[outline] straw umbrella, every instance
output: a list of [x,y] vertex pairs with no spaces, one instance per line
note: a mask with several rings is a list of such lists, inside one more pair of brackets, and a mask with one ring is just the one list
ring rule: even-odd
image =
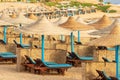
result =
[[116,77],[119,78],[120,77],[119,74],[120,74],[119,69],[119,55],[120,41],[120,24],[116,24],[116,25],[109,34],[101,37],[88,43],[88,45],[95,46],[115,46],[115,52],[116,50],[115,54],[116,53],[115,57],[116,65]]
[[70,30],[67,30],[63,28],[56,26],[55,26],[51,23],[44,17],[43,17],[36,22],[32,24],[25,27],[22,27],[16,30],[19,30],[20,32],[27,33],[31,33],[35,34],[35,33],[43,35],[42,36],[42,61],[44,61],[44,35],[51,35],[56,34],[54,35],[61,34],[69,34],[70,32]]
[[53,22],[53,23],[58,25],[63,23],[67,21],[68,18],[61,16],[63,17],[60,17],[57,21]]
[[79,30],[83,31],[81,30],[85,31],[83,30],[90,30],[94,29],[94,27],[80,23],[76,21],[73,17],[69,17],[67,21],[64,23],[59,25],[62,27],[67,28],[73,30],[78,30],[78,42],[80,42],[80,31]]
[[9,15],[4,12],[3,12],[1,16],[0,17],[1,20],[6,21],[10,20],[11,19]]
[[84,24],[88,24],[87,23],[83,21],[83,20],[79,15],[76,19],[76,21]]
[[12,18],[16,18],[18,16],[14,13],[11,15],[9,16]]
[[101,19],[94,23],[90,24],[90,25],[95,27],[95,29],[99,30],[104,28],[112,24],[112,20],[110,20],[110,18],[105,15],[103,15],[103,17]]
[[38,16],[36,16],[32,13],[30,13],[29,18],[35,20],[39,19],[36,17]]
[[36,22],[35,21],[31,19],[27,18],[22,14],[24,13],[20,13],[19,16],[13,19],[8,20],[10,19],[7,20],[7,21],[14,24],[28,24]]
[[118,23],[118,19],[115,19],[113,23],[111,25],[100,30],[89,33],[91,35],[100,35],[101,36],[102,35],[109,34],[111,30],[116,26],[114,25]]
[[64,23],[59,25],[62,27],[74,30],[90,30],[94,29],[94,27],[80,23],[75,20],[74,17],[69,17],[67,21]]

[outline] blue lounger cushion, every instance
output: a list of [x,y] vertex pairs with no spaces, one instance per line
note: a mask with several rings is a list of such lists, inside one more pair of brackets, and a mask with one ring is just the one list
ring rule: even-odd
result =
[[49,65],[44,62],[43,62],[45,66],[46,66],[50,68],[66,68],[64,67],[68,68],[66,67],[72,67],[72,65],[68,64],[56,64],[58,63]]
[[44,62],[48,65],[51,65],[56,64],[58,63],[52,62]]
[[93,60],[93,57],[87,56],[82,56],[84,57],[77,55],[79,54],[73,53],[81,60]]
[[113,80],[104,72],[106,71],[102,71],[103,73],[103,74],[107,80]]
[[79,57],[80,60],[93,60],[93,57]]
[[66,67],[72,67],[72,65],[68,64],[55,64],[57,65],[53,64],[55,65],[47,65],[47,67],[52,68],[66,68],[64,67],[68,68]]
[[29,58],[32,63],[32,64],[36,64],[36,63],[30,56]]
[[14,53],[10,52],[0,52],[0,55],[16,55]]
[[16,58],[16,55],[0,55],[0,57],[5,58]]
[[19,44],[24,48],[29,48],[30,46],[31,45],[25,44]]

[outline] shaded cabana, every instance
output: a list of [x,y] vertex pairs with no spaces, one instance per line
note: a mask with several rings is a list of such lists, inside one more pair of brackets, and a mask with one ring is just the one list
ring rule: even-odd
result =
[[94,23],[90,24],[88,24],[95,27],[95,29],[99,30],[109,26],[112,24],[112,20],[108,17],[109,16],[103,15],[103,17]]
[[67,21],[65,23],[58,25],[64,28],[67,28],[73,30],[91,30],[95,28],[92,26],[87,25],[77,22],[73,17],[69,17]]
[[36,34],[34,33],[39,34],[43,35],[42,36],[42,49],[41,47],[42,51],[42,61],[44,61],[44,35],[59,35],[63,34],[68,35],[70,34],[70,30],[67,30],[63,28],[52,25],[52,23],[51,23],[47,20],[45,16],[43,17],[36,22],[32,24],[25,27],[18,28],[17,31],[19,31],[25,33],[29,33]]
[[[35,33],[40,34],[40,32],[43,33],[41,32],[48,34],[52,34],[52,33],[56,32],[57,34],[57,32],[62,34],[64,32],[60,32],[60,30],[63,31],[61,30],[66,30],[66,29],[59,27],[53,24],[47,20],[45,16],[43,17],[34,23],[24,27],[19,28],[20,31],[21,29],[24,33],[24,31],[28,33]],[[68,34],[66,33],[69,33],[65,31],[64,33]],[[48,30],[49,32],[47,32]],[[55,29],[52,29],[53,28]],[[50,31],[51,31],[52,32],[50,32]],[[53,34],[53,35],[54,35],[55,34]]]
[[120,45],[120,24],[116,24],[115,26],[110,33],[106,35],[92,41],[88,43],[87,44],[87,45],[94,46],[104,46],[115,47],[115,55],[116,69],[116,77],[120,79],[120,69],[119,71],[120,63],[119,65],[120,61],[119,62],[120,55],[119,57],[120,53],[119,55]]
[[89,33],[91,35],[100,35],[101,36],[102,35],[109,34],[111,31],[115,26],[118,22],[118,20],[116,18],[113,23],[111,25],[100,30],[99,30]]

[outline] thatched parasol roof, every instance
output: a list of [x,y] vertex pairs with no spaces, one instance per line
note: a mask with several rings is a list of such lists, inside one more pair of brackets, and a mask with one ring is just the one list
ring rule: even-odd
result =
[[68,18],[61,16],[63,17],[61,17],[56,21],[53,23],[56,24],[58,25],[63,23],[67,21]]
[[9,15],[3,12],[0,18],[0,20],[9,21],[7,20],[11,19]]
[[94,29],[94,27],[80,23],[76,21],[73,17],[69,17],[67,21],[64,23],[59,25],[59,26],[70,29],[75,30],[90,30]]
[[100,30],[89,33],[91,35],[102,35],[109,34],[111,31],[115,26],[118,22],[118,19],[115,19],[113,23],[111,25]]
[[14,13],[11,15],[9,16],[12,18],[16,18],[18,16]]
[[18,31],[26,33],[31,33],[36,34],[34,33],[39,34],[45,34],[50,35],[63,34],[68,34],[66,35],[70,34],[70,32],[72,31],[68,30],[65,29],[54,25],[47,20],[45,16],[43,17],[36,22],[25,27],[23,27],[16,30],[20,30]]
[[32,13],[30,13],[29,18],[35,20],[36,20],[39,18],[36,16]]
[[0,26],[3,26],[14,25],[12,24],[11,23],[0,20]]
[[79,15],[76,19],[76,21],[84,24],[88,24],[87,23],[83,21],[83,20]]
[[90,25],[95,27],[95,28],[99,30],[104,28],[107,27],[112,24],[112,21],[108,16],[104,15],[103,16],[101,19],[94,23],[90,24]]
[[111,46],[120,45],[120,24],[116,24],[115,26],[109,34],[94,40],[88,43],[87,45],[96,46]]
[[18,17],[10,19],[10,20],[7,21],[14,24],[29,24],[35,22],[34,20],[30,19],[25,17],[23,13],[20,13]]

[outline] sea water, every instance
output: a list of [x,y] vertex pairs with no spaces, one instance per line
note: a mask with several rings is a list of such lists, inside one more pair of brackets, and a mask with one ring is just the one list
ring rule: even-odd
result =
[[109,2],[113,4],[119,4],[120,6],[120,0],[104,0],[104,2]]

